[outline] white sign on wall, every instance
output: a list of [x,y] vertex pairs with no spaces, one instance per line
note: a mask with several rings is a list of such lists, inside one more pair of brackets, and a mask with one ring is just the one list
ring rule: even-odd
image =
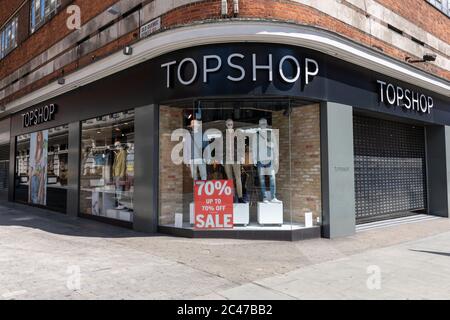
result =
[[157,31],[160,30],[161,26],[161,19],[160,17],[156,19],[155,19],[144,25],[140,27],[140,38],[144,38]]

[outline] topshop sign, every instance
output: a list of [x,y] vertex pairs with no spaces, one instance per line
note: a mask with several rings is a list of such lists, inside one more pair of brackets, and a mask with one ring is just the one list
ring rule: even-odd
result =
[[407,110],[415,111],[426,114],[430,114],[434,105],[433,98],[424,94],[415,91],[411,89],[405,88],[388,83],[384,81],[377,80],[379,87],[379,96],[380,102],[393,106],[403,107]]
[[[200,81],[205,84],[209,82],[211,74],[221,72],[226,68],[230,72],[224,75],[224,80],[232,82],[251,81],[256,82],[263,72],[267,73],[265,76],[271,83],[274,79],[274,75],[278,75],[285,83],[290,84],[295,83],[302,79],[307,86],[319,72],[319,65],[316,60],[308,58],[302,58],[291,55],[285,55],[278,59],[274,58],[273,54],[258,55],[254,53],[250,55],[245,55],[241,53],[232,53],[225,57],[217,55],[204,55],[197,60],[191,57],[186,57],[180,61],[174,60],[161,64],[161,68],[165,69],[166,81],[166,87],[170,88],[175,81],[184,86],[188,86]],[[251,66],[251,70],[246,70],[245,66]],[[188,75],[186,71],[187,67],[191,70]],[[264,63],[257,61],[263,59]],[[175,74],[173,79],[171,74]],[[288,73],[286,69],[290,70]]]
[[22,114],[22,119],[23,127],[26,128],[44,123],[54,120],[57,110],[57,106],[54,104],[51,104],[33,109],[27,112]]

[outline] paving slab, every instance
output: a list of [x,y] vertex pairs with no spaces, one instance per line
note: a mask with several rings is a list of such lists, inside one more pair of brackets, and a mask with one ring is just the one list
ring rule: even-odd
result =
[[[0,202],[0,299],[294,299],[450,299],[450,219],[440,219],[361,232],[351,237],[330,240],[318,239],[296,242],[215,239],[186,239],[157,234],[145,234],[92,221],[16,204]],[[370,266],[379,267],[381,274],[381,289],[368,289],[367,284]]]

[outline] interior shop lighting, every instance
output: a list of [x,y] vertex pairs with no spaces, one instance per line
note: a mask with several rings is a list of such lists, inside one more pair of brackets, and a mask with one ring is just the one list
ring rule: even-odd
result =
[[133,48],[130,46],[128,45],[124,47],[123,52],[124,55],[132,55],[133,51]]

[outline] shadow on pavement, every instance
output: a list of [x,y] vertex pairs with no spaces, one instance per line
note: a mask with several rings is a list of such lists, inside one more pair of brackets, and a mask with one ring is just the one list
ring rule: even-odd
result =
[[103,223],[88,219],[71,217],[60,213],[10,202],[0,200],[0,226],[17,226],[34,229],[38,229],[50,233],[72,236],[87,237],[112,238],[152,237],[165,236],[161,234],[153,234],[138,232],[132,230]]
[[434,251],[423,250],[409,249],[411,251],[425,253],[440,255],[450,257],[450,253]]

